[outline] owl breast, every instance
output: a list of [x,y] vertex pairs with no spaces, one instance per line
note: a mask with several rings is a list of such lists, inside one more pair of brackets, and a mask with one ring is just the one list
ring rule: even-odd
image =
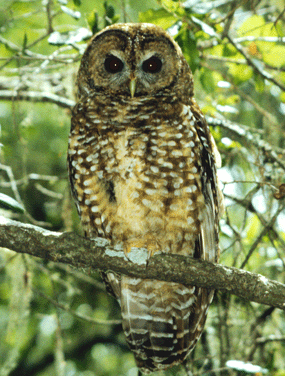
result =
[[[200,152],[199,139],[194,126],[194,117],[188,105],[174,105],[172,110],[175,117],[171,118],[165,108],[159,112],[150,104],[136,100],[128,106],[124,106],[124,116],[117,115],[111,106],[112,123],[109,116],[98,121],[94,109],[86,114],[85,131],[88,135],[83,143],[80,139],[80,132],[77,131],[78,157],[74,172],[80,171],[80,179],[74,179],[77,192],[83,190],[78,200],[82,217],[89,221],[90,211],[95,226],[100,228],[99,232],[117,242],[145,237],[154,238],[157,246],[165,252],[175,251],[193,256],[194,242],[197,235],[201,218],[200,209],[204,204],[204,199],[201,193],[200,166],[197,156]],[[142,103],[145,113],[143,117],[141,109]],[[169,116],[163,117],[164,112]],[[119,114],[121,109],[117,108]]]

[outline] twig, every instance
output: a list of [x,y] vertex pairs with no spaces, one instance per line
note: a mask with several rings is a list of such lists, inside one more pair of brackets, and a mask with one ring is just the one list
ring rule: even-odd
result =
[[258,237],[257,237],[252,245],[249,250],[245,259],[242,263],[240,267],[242,270],[246,264],[253,253],[257,247],[257,246],[262,239],[267,233],[270,229],[271,230],[278,216],[284,209],[284,205],[280,205],[276,212],[271,219],[267,222],[266,226],[264,226]]
[[228,35],[227,36],[227,37],[230,43],[243,55],[250,66],[259,74],[265,79],[273,83],[277,86],[283,91],[285,91],[285,86],[279,82],[275,80],[275,78],[270,74],[264,70],[263,70],[258,66],[254,60],[250,58],[250,57],[241,45],[238,43]]
[[63,194],[52,191],[42,186],[41,184],[37,183],[36,182],[35,187],[36,189],[42,193],[47,196],[58,200],[62,200],[63,198]]
[[[263,226],[266,226],[268,222],[264,217],[262,214],[257,211],[256,211],[251,202],[251,200],[245,199],[241,199],[234,196],[230,195],[224,193],[224,197],[229,199],[244,207],[245,208],[256,215]],[[281,252],[275,244],[277,238],[285,253],[285,242],[281,237],[278,231],[277,232],[273,226],[272,227],[268,233],[268,236],[273,246],[276,250],[279,257],[282,263],[284,268],[285,268],[285,263],[282,256],[279,253]],[[259,184],[261,183],[255,182],[251,182],[254,183]]]
[[[278,126],[279,129],[279,124],[274,116],[266,110],[256,102],[254,101],[252,97],[248,95],[236,85],[234,83],[232,79],[224,73],[220,72],[220,73],[223,77],[225,81],[229,82],[232,86],[234,90],[234,92],[236,92],[243,98],[253,105],[258,112],[259,112],[266,118],[275,126]],[[216,69],[210,65],[202,62],[201,65],[205,67],[210,70],[215,71]],[[209,55],[208,56],[204,56],[204,59],[208,59]],[[213,58],[215,61],[215,57],[210,56],[210,60]],[[220,58],[222,59],[221,62],[225,58]],[[233,60],[235,59],[230,59]]]
[[285,336],[278,336],[274,335],[270,335],[267,337],[260,337],[256,339],[256,342],[259,344],[263,344],[268,342],[279,341],[284,341],[285,343]]
[[[61,179],[57,176],[46,175],[42,175],[34,173],[32,173],[20,179],[14,181],[17,186],[19,186],[25,184],[29,181],[48,181],[49,183],[53,183]],[[11,181],[7,182],[0,182],[0,187],[6,187],[4,188],[12,187],[12,185]],[[64,179],[66,178],[65,176]],[[1,169],[1,165],[0,167]]]
[[285,37],[273,37],[265,36],[261,37],[255,36],[246,36],[244,37],[236,38],[233,40],[237,43],[247,42],[258,41],[270,42],[277,43],[284,43],[285,41]]
[[277,23],[281,18],[282,20],[282,18],[285,13],[285,6],[283,10],[280,14],[279,14],[274,23],[275,28]]
[[265,155],[269,157],[278,165],[285,171],[285,165],[277,154],[273,149],[272,146],[265,141],[261,139],[258,135],[254,135],[248,130],[246,126],[242,126],[223,119],[217,119],[206,115],[206,119],[209,125],[214,126],[219,126],[225,129],[230,132],[229,133],[233,134],[235,140],[241,139],[243,143],[255,145],[254,146],[258,149]]
[[46,6],[47,22],[48,20],[47,30],[47,34],[51,34],[53,31],[52,21],[53,17],[51,10],[52,5],[52,1],[50,0],[48,0]]
[[55,306],[71,314],[75,317],[81,320],[83,320],[90,323],[104,325],[117,325],[121,324],[121,320],[108,320],[94,319],[90,317],[76,312],[69,307],[69,306],[59,303],[53,299],[37,289],[33,289],[34,292],[43,297],[50,302]]
[[[10,182],[10,186],[16,199],[18,202],[20,204],[25,208],[25,206],[20,196],[14,176],[13,172],[10,166],[8,166],[0,164],[0,171],[1,169],[5,171],[6,171],[8,177]],[[47,227],[51,227],[50,223],[46,222],[39,221],[35,220],[25,209],[25,212],[24,214],[27,220],[28,220],[35,225]]]
[[17,186],[12,169],[10,166],[8,166],[0,164],[0,170],[4,170],[6,173],[8,177],[10,182],[10,186],[12,190],[16,200],[23,206],[25,206],[24,205],[21,199]]
[[[228,57],[209,55],[203,55],[202,57],[207,60],[217,61],[225,63],[231,63],[239,65],[248,65],[248,62],[244,59],[237,59]],[[261,63],[267,68],[272,70],[281,71],[285,71],[285,68],[281,66],[277,67],[276,66],[272,66],[264,62]]]

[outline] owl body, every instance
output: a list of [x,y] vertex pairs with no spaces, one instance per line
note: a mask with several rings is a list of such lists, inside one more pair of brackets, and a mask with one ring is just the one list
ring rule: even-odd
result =
[[[215,161],[215,145],[203,116],[193,97],[193,81],[191,71],[178,46],[164,30],[150,24],[118,24],[107,28],[93,38],[83,57],[78,77],[79,92],[80,98],[73,111],[68,157],[71,186],[83,227],[88,237],[102,236],[110,239],[114,245],[121,244],[126,254],[134,247],[147,248],[150,256],[157,252],[181,254],[216,262],[218,258],[218,220],[222,205],[216,176]],[[146,373],[169,367],[184,360],[196,343],[203,329],[208,307],[212,299],[213,291],[196,287],[166,282],[145,280],[107,273],[104,278],[108,288],[116,296],[121,306],[124,332],[141,370]]]

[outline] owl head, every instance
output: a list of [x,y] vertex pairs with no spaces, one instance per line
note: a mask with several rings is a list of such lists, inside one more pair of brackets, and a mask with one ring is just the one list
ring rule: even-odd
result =
[[115,24],[104,29],[92,38],[83,56],[78,75],[79,94],[84,96],[101,95],[117,98],[121,97],[131,99],[135,97],[171,96],[181,99],[182,95],[193,96],[193,85],[192,74],[188,65],[182,54],[180,47],[166,31],[159,27],[151,24],[141,23],[136,24],[126,23],[124,24]]

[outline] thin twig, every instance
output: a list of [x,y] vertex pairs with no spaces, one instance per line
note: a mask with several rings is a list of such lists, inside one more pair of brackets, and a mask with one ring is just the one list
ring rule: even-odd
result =
[[37,289],[33,289],[34,292],[44,298],[50,302],[55,306],[71,314],[75,317],[81,320],[83,320],[90,323],[104,325],[117,325],[121,324],[121,320],[107,320],[95,319],[85,315],[76,312],[69,307],[69,306],[59,303],[39,290]]
[[206,115],[206,119],[209,125],[214,126],[212,127],[219,126],[225,129],[233,134],[235,140],[241,139],[243,143],[255,145],[254,146],[258,149],[265,155],[266,155],[270,158],[285,171],[285,163],[282,162],[280,157],[273,148],[270,144],[263,140],[257,135],[253,135],[245,125],[236,124],[224,119],[217,119]]
[[246,51],[245,51],[243,47],[232,38],[228,35],[227,36],[227,37],[230,43],[243,55],[250,66],[260,75],[265,79],[273,83],[277,86],[283,91],[285,91],[285,86],[281,83],[275,80],[275,78],[270,74],[264,70],[261,69],[256,63],[253,59],[252,60]]
[[[19,186],[25,184],[30,181],[46,181],[50,183],[53,183],[60,180],[60,177],[56,176],[46,175],[42,175],[34,173],[32,173],[20,179],[18,179],[14,181],[17,186]],[[11,188],[12,184],[10,181],[8,182],[0,182],[0,187],[9,188]],[[66,177],[61,178],[64,179],[66,179]]]
[[43,194],[49,197],[54,199],[61,200],[63,199],[63,194],[52,191],[42,186],[41,184],[37,183],[35,184],[35,188]]
[[249,259],[255,250],[256,250],[257,246],[265,235],[272,229],[275,222],[278,216],[284,209],[285,205],[280,205],[276,212],[271,219],[267,222],[266,226],[264,226],[258,237],[257,237],[252,245],[249,250],[245,259],[242,263],[240,267],[242,270],[244,267],[247,263]]
[[269,342],[280,341],[285,342],[285,336],[270,335],[267,337],[260,337],[256,339],[256,342],[259,344],[263,344]]

